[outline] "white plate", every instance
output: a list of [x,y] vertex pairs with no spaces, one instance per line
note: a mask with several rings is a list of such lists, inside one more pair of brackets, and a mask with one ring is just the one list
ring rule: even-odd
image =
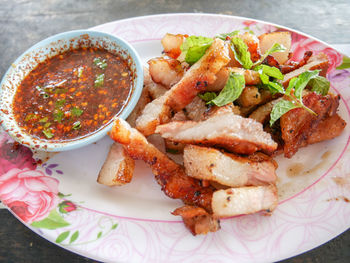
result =
[[[169,199],[161,191],[148,167],[141,162],[137,162],[136,170],[132,183],[122,187],[109,188],[96,183],[97,174],[107,154],[111,139],[105,137],[97,143],[84,148],[55,155],[42,166],[36,166],[31,163],[31,154],[23,148],[14,153],[6,150],[12,146],[12,142],[4,132],[0,134],[1,165],[0,172],[0,198],[24,224],[43,237],[83,256],[105,261],[132,262],[235,262],[259,262],[274,261],[293,256],[315,247],[329,240],[350,227],[350,206],[347,201],[350,196],[350,167],[348,146],[349,142],[350,127],[348,125],[342,135],[331,141],[321,143],[302,149],[291,159],[277,158],[278,164],[280,204],[270,217],[259,214],[243,216],[221,220],[221,231],[203,236],[192,236],[185,228],[179,218],[173,216],[169,213],[181,205],[181,201]],[[258,34],[284,28],[268,23],[230,16],[201,14],[172,14],[141,17],[117,21],[99,26],[93,29],[114,34],[131,42],[145,62],[150,58],[161,55],[160,39],[166,32],[212,36],[217,33],[228,32],[238,29],[251,30]],[[326,44],[306,35],[292,31],[294,58],[299,60],[307,49],[316,52],[324,52],[329,56],[330,66],[327,77],[331,80],[333,91],[341,93],[340,114],[349,124],[350,72],[346,69],[336,71],[335,67],[341,65],[343,56]],[[290,176],[289,169],[299,169],[298,175]]]

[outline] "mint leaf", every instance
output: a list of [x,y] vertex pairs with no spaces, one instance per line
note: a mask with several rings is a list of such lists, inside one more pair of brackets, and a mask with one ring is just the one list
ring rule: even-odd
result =
[[291,101],[282,99],[274,105],[272,110],[270,114],[270,126],[271,126],[283,115],[289,111],[296,108],[300,108],[300,106],[298,106],[292,103]]
[[72,115],[73,116],[78,117],[82,115],[83,112],[84,111],[76,107],[75,107],[70,110]]
[[311,86],[311,91],[315,91],[315,92],[324,96],[327,95],[330,87],[330,82],[325,78],[321,76],[317,76],[309,81],[308,85]]
[[236,35],[239,34],[239,30],[234,30],[236,31],[233,31],[229,33],[224,33],[218,34],[214,37],[217,38],[218,38],[222,40],[228,40],[226,39],[231,38]]
[[210,101],[210,103],[214,104],[220,107],[225,105],[236,100],[241,94],[243,90],[245,87],[245,79],[243,75],[241,74],[231,72],[227,81],[224,87],[216,98]]
[[217,96],[218,95],[214,92],[206,92],[202,94],[198,94],[199,97],[206,102],[208,102],[216,98]]
[[267,65],[261,65],[254,67],[253,71],[254,70],[257,71],[260,75],[263,74],[267,75],[267,76],[282,80],[283,80],[284,77],[282,73],[278,68],[269,66]]
[[250,53],[247,46],[242,39],[238,37],[235,37],[231,39],[232,46],[231,44],[231,46],[235,56],[235,58],[245,69],[249,69],[253,66],[253,62],[252,62]]
[[294,94],[301,102],[302,100],[302,93],[304,89],[311,79],[317,77],[320,71],[321,70],[315,70],[313,71],[308,71],[304,72],[297,77],[297,79],[294,84],[294,90],[295,90]]
[[271,81],[267,84],[269,89],[272,94],[281,93],[283,94],[284,93],[284,89],[282,85],[283,84],[281,84],[277,82]]
[[336,68],[337,70],[350,68],[350,57],[348,57],[344,55],[343,57],[342,64]]
[[55,210],[57,209],[53,209],[50,213],[49,216],[44,219],[40,221],[36,221],[31,224],[33,227],[40,228],[51,229],[51,230],[67,226],[71,225],[70,224],[64,220],[62,216]]
[[60,243],[64,241],[69,236],[70,232],[71,231],[66,231],[62,233],[56,238],[55,242],[57,243]]
[[95,87],[100,87],[104,85],[104,79],[105,75],[103,74],[99,74],[98,76],[97,74],[94,84]]
[[293,89],[297,80],[297,78],[295,77],[291,79],[290,80],[288,86],[285,92],[286,95],[290,95],[291,90]]
[[191,65],[198,61],[205,53],[207,49],[211,46],[213,40],[214,39],[201,36],[189,36],[182,44],[180,48],[185,57],[185,61],[189,64]]

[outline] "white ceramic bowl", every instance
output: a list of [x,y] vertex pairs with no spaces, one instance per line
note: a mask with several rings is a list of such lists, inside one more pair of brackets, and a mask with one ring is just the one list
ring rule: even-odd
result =
[[68,50],[73,47],[74,48],[85,46],[89,46],[103,48],[113,53],[116,53],[127,60],[134,76],[132,92],[125,107],[116,116],[126,119],[137,103],[141,94],[143,86],[143,72],[141,60],[132,46],[122,39],[106,33],[88,30],[78,30],[58,34],[41,41],[26,51],[13,63],[4,76],[1,82],[0,99],[0,119],[4,130],[8,132],[11,137],[20,143],[33,149],[56,152],[74,149],[88,145],[102,138],[111,128],[113,123],[112,118],[108,125],[104,126],[95,132],[79,138],[61,142],[54,142],[49,140],[39,139],[30,135],[20,128],[15,120],[13,111],[12,104],[17,88],[25,77],[40,63],[51,57]]

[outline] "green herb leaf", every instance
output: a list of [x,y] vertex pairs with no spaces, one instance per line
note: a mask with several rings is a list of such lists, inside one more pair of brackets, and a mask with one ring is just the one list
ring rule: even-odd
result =
[[76,107],[75,107],[71,109],[71,112],[72,116],[77,117],[81,116],[83,112],[84,111]]
[[38,118],[37,115],[30,113],[31,114],[27,114],[25,118],[25,122],[26,122],[37,119]]
[[44,123],[48,121],[48,117],[45,117],[39,120],[40,123]]
[[51,129],[45,129],[42,131],[43,133],[46,137],[47,138],[49,139],[53,137],[54,135],[52,133]]
[[242,39],[238,37],[235,37],[231,39],[232,46],[233,48],[232,49],[235,55],[236,60],[246,69],[250,69],[253,65],[253,62],[252,62],[250,53],[247,46]]
[[64,116],[64,114],[62,110],[56,110],[53,115],[54,119],[54,121],[61,122]]
[[206,92],[202,94],[198,94],[199,97],[206,102],[208,102],[216,98],[217,96],[218,95],[214,92]]
[[344,69],[350,68],[350,57],[344,56],[343,55],[343,60],[341,65],[336,68],[337,69],[339,70]]
[[214,39],[201,36],[189,36],[182,44],[180,48],[184,56],[187,63],[191,65],[198,61],[205,53],[207,49],[211,46],[213,40]]
[[75,123],[74,121],[72,128],[75,130],[77,130],[81,128],[81,124],[80,121],[76,121]]
[[97,74],[94,84],[95,87],[100,87],[104,85],[104,79],[105,75],[103,74],[99,74],[98,76]]
[[272,94],[281,93],[283,94],[284,92],[284,88],[283,88],[282,84],[281,84],[277,82],[271,81],[270,80],[268,84],[267,84],[269,89]]
[[55,106],[56,110],[58,108],[64,107],[63,106],[66,102],[66,100],[64,99],[60,99],[62,100],[58,100],[55,102]]
[[79,236],[79,231],[78,230],[74,232],[70,239],[69,244],[74,243],[72,242],[76,241]]
[[254,70],[259,72],[259,74],[264,74],[270,77],[272,77],[278,79],[283,80],[284,77],[282,73],[278,68],[269,66],[267,65],[259,65],[254,68]]
[[57,209],[53,209],[49,214],[48,217],[47,217],[40,221],[36,221],[31,224],[34,227],[38,228],[51,229],[51,230],[67,226],[71,225],[70,224],[64,220],[62,216],[55,210]]
[[80,78],[81,77],[83,73],[84,67],[80,66],[78,69],[78,78]]
[[289,111],[296,108],[300,108],[300,106],[298,106],[292,103],[291,101],[282,99],[283,100],[281,100],[273,106],[273,108],[270,114],[270,126],[271,126],[283,115]]
[[297,78],[295,77],[291,79],[290,80],[288,86],[285,92],[286,95],[290,95],[291,91],[294,87],[297,80]]
[[70,233],[70,231],[66,231],[62,233],[56,238],[55,242],[57,243],[61,243],[62,242],[66,239],[67,239]]
[[225,105],[236,100],[241,94],[245,86],[245,80],[244,75],[231,72],[227,81],[224,87],[216,98],[210,101],[210,103],[214,104],[220,107]]
[[222,40],[228,40],[226,39],[231,38],[236,35],[239,34],[239,30],[234,30],[236,31],[233,31],[229,33],[224,33],[218,34],[214,37],[217,38],[218,38]]
[[319,94],[323,95],[323,96],[327,95],[330,87],[330,82],[325,78],[321,76],[317,76],[309,81],[308,85],[311,86],[311,90],[314,91]]
[[267,56],[273,53],[279,52],[283,52],[286,51],[286,48],[282,45],[278,43],[275,43],[270,49],[266,51],[264,55],[256,62],[253,64],[256,65],[261,64],[265,59]]
[[93,61],[94,65],[95,65],[104,70],[107,66],[106,60],[105,59],[101,60],[101,58],[95,58]]
[[294,94],[301,102],[302,98],[302,94],[304,89],[310,80],[318,76],[320,70],[316,70],[312,71],[308,71],[304,72],[298,76],[296,81],[294,83],[294,90],[295,90]]

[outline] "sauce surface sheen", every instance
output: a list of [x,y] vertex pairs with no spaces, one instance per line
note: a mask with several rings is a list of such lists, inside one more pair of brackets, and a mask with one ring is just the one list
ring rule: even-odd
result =
[[98,130],[109,123],[113,116],[121,111],[127,103],[132,91],[132,85],[133,77],[129,66],[126,60],[105,50],[94,48],[80,48],[75,50],[71,50],[48,59],[41,63],[25,77],[17,89],[13,103],[14,114],[19,126],[32,136],[42,139],[58,141],[65,141],[83,137]]

